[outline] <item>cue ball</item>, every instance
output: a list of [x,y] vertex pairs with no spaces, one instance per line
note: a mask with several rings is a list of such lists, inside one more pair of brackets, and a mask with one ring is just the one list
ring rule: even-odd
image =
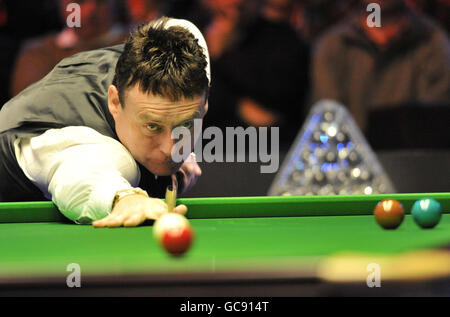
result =
[[432,228],[436,226],[439,222],[441,217],[441,206],[439,202],[431,198],[425,198],[416,201],[413,206],[411,212],[414,220],[420,227],[425,228]]
[[374,215],[376,220],[379,225],[385,229],[396,229],[402,222],[404,218],[404,211],[403,207],[401,203],[394,199],[387,199],[379,202],[376,206],[374,211]]
[[192,243],[194,235],[193,230],[185,216],[175,213],[167,213],[156,220],[153,226],[153,233],[158,242],[163,246],[166,251],[175,256],[179,256],[183,254],[188,250]]

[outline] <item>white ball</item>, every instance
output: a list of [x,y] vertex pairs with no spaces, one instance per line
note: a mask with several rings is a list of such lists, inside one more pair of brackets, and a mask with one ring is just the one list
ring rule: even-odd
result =
[[177,213],[168,213],[163,215],[154,222],[153,229],[153,233],[156,239],[157,239],[159,243],[162,239],[164,232],[170,229],[173,229],[190,227],[189,223],[185,216]]

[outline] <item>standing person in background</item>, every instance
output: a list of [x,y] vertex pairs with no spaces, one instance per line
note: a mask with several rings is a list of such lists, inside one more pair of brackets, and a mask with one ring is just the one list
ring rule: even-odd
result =
[[439,104],[448,106],[450,102],[450,47],[447,35],[437,24],[422,15],[412,12],[405,4],[404,0],[391,0],[375,1],[381,6],[381,27],[370,27],[367,23],[367,5],[374,1],[362,0],[360,11],[350,19],[332,28],[320,38],[314,50],[312,78],[313,82],[313,101],[327,98],[336,100],[347,106],[359,125],[363,130],[367,129],[369,112],[376,110],[415,103],[423,106]]

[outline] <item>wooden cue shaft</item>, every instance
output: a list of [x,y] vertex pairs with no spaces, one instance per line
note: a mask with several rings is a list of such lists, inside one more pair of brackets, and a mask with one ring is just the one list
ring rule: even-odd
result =
[[177,184],[176,175],[172,175],[172,185],[170,185],[167,187],[165,196],[167,207],[168,205],[168,212],[172,212],[176,205],[177,193]]

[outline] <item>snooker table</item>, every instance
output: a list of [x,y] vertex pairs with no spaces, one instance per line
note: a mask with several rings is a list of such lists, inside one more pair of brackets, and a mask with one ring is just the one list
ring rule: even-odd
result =
[[[342,295],[380,296],[403,295],[450,295],[450,193],[415,194],[257,197],[181,198],[176,202],[188,205],[188,217],[195,231],[194,245],[183,257],[173,258],[153,238],[151,222],[135,228],[95,228],[89,225],[73,224],[63,217],[52,202],[32,202],[0,203],[0,295],[65,296],[291,296]],[[394,198],[402,203],[407,214],[401,226],[395,230],[383,230],[373,218],[373,210],[377,202],[386,198]],[[414,201],[425,197],[434,198],[441,203],[443,214],[440,222],[434,229],[422,229],[414,223],[409,212]],[[78,264],[81,270],[81,287],[68,287],[65,280],[71,272],[67,266],[72,263]],[[371,262],[379,265],[381,287],[368,287],[366,281],[369,275],[368,266]]]

